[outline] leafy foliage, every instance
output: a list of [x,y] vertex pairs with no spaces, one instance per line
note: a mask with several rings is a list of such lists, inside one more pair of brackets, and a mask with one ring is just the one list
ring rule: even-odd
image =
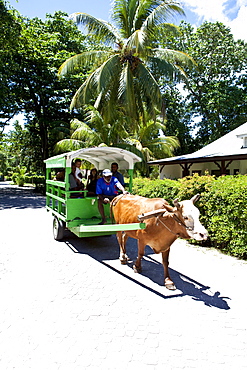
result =
[[247,259],[247,226],[246,222],[247,216],[247,176],[240,176],[228,176],[219,178],[212,183],[207,193],[204,194],[204,205],[206,225],[208,229],[214,246],[216,246],[227,253],[240,258]]
[[17,97],[18,90],[16,86],[10,83],[12,77],[18,69],[18,66],[14,58],[14,56],[19,46],[21,29],[19,16],[18,18],[13,11],[8,11],[5,1],[0,0],[0,73],[0,138],[1,136],[1,129],[3,130],[5,126],[18,110]]
[[187,71],[189,74],[189,78],[186,82],[185,88],[186,98],[186,109],[191,115],[191,119],[200,117],[194,125],[197,130],[197,137],[201,146],[213,141],[237,127],[246,121],[247,117],[247,100],[246,96],[247,80],[247,61],[246,57],[247,53],[247,44],[240,40],[235,41],[229,29],[223,24],[219,22],[213,23],[205,22],[195,30],[190,24],[182,23],[179,37],[170,36],[169,40],[165,39],[170,45],[188,53],[195,60],[197,67]]
[[215,247],[226,253],[243,259],[247,259],[247,226],[246,222],[247,216],[247,175],[229,176],[224,176],[217,178],[210,176],[199,176],[197,174],[184,178],[178,181],[165,179],[152,181],[149,179],[134,179],[133,193],[150,198],[159,197],[165,198],[171,204],[176,196],[180,200],[189,199],[197,193],[202,194],[197,204],[201,214],[201,221],[207,229],[210,237],[206,245]]
[[43,165],[43,160],[53,154],[53,147],[57,139],[69,134],[69,122],[73,116],[68,110],[69,102],[72,97],[72,90],[81,83],[82,74],[85,70],[73,76],[67,81],[59,81],[57,74],[57,69],[64,59],[75,53],[86,49],[84,42],[85,38],[72,21],[66,19],[67,13],[57,12],[52,16],[47,14],[47,19],[43,21],[37,18],[31,19],[25,19],[18,16],[19,26],[20,31],[18,47],[12,51],[12,59],[15,64],[16,68],[14,72],[11,76],[5,75],[7,79],[7,86],[15,88],[15,102],[17,106],[15,112],[19,111],[25,112],[25,127],[28,131],[30,141],[32,141],[32,145],[37,154],[37,160]]
[[171,205],[173,201],[177,196],[179,189],[179,184],[177,181],[168,179],[162,180],[159,179],[155,180],[151,180],[147,178],[136,178],[133,182],[133,186],[132,193],[134,194],[138,194],[138,195],[150,198],[154,198],[159,197],[166,199]]

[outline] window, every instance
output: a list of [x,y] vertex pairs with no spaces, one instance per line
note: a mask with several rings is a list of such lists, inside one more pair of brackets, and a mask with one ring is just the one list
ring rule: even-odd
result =
[[242,135],[237,135],[237,138],[242,139],[242,148],[247,148],[247,134],[240,134]]
[[[221,176],[220,170],[212,170],[211,173],[211,175],[215,175],[216,177]],[[230,171],[231,170],[227,169],[226,168],[225,175],[230,175]]]
[[211,173],[211,175],[215,175],[216,177],[219,176],[220,176],[220,170],[212,170]]

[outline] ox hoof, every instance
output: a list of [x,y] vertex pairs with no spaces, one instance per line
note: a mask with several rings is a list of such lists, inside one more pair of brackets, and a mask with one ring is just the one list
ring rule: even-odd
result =
[[120,261],[122,265],[126,265],[129,259],[127,255],[128,254],[122,254],[119,258]]
[[165,287],[169,290],[176,290],[176,286],[175,285],[170,279],[166,279],[164,283]]
[[133,265],[133,269],[135,273],[141,273],[142,272],[142,268],[140,267],[135,266],[137,265]]
[[127,259],[120,259],[120,261],[122,265],[126,265],[127,263]]

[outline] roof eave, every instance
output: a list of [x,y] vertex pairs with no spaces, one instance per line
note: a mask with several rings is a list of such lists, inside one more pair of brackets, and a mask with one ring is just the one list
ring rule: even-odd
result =
[[146,163],[149,165],[172,165],[176,164],[193,163],[197,163],[212,162],[226,160],[224,161],[241,160],[247,159],[247,153],[243,154],[225,155],[220,156],[220,155],[215,156],[201,157],[177,158],[173,159],[150,161]]

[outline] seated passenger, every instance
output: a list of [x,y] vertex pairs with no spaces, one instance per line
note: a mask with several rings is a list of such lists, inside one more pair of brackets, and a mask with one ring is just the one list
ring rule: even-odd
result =
[[57,172],[55,177],[54,180],[60,181],[64,181],[65,177],[65,170],[63,169]]
[[98,207],[102,220],[102,221],[98,224],[103,225],[106,223],[106,219],[104,211],[104,206],[102,205],[109,203],[114,197],[118,195],[117,187],[119,189],[125,194],[128,192],[124,190],[124,188],[118,180],[118,179],[112,176],[112,172],[108,169],[105,169],[102,174],[103,176],[102,178],[98,179],[96,189],[96,193],[98,196]]
[[81,161],[82,163],[81,159],[77,159],[74,162],[75,166],[76,166],[75,172],[75,176],[80,182],[82,179],[82,173],[80,169],[81,165]]
[[123,175],[118,171],[118,164],[115,162],[114,161],[111,165],[111,170],[113,177],[116,177],[119,181],[123,187],[125,186],[124,179]]
[[[84,185],[80,180],[76,178],[76,166],[74,162],[72,165],[72,170],[70,174],[69,175],[70,188],[69,190],[71,191],[84,190]],[[71,196],[71,198],[74,198],[83,197],[83,193],[72,193]]]
[[97,169],[96,168],[92,168],[94,169],[91,169],[90,174],[88,177],[86,188],[88,191],[87,195],[90,196],[95,196],[96,194],[96,186],[98,178],[99,178]]

